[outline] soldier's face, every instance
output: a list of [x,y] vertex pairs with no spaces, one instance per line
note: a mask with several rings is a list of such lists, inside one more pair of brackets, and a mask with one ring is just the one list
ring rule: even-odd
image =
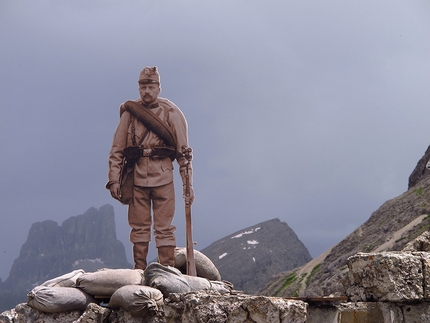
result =
[[143,102],[147,104],[150,104],[154,102],[157,98],[160,93],[161,89],[159,85],[157,84],[148,84],[140,83],[139,86],[139,90],[140,96]]

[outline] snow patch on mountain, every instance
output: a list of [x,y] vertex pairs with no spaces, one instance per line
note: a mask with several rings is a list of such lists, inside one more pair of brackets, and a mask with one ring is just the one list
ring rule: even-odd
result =
[[224,253],[222,254],[217,258],[221,259],[228,255],[228,253]]
[[243,235],[250,234],[257,232],[260,228],[261,227],[258,227],[251,229],[247,231],[245,231],[241,233],[231,237],[231,239],[238,238],[242,237]]

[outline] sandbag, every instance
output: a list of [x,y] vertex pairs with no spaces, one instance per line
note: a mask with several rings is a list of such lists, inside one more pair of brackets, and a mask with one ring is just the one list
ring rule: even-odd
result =
[[130,313],[137,316],[142,316],[155,314],[164,303],[163,299],[163,295],[160,290],[148,286],[130,285],[126,285],[116,290],[111,297],[108,306],[114,309],[121,308]]
[[45,282],[41,284],[41,286],[54,287],[71,287],[75,285],[76,283],[77,278],[83,274],[85,270],[79,269],[63,275],[52,279]]
[[[198,277],[202,277],[210,280],[221,281],[221,276],[218,270],[211,260],[207,256],[200,252],[194,249],[194,255],[196,267],[196,272]],[[186,248],[175,248],[175,267],[178,268],[184,275],[186,272],[186,265],[187,261],[186,256]]]
[[70,287],[58,287],[38,286],[28,293],[28,298],[27,305],[41,312],[57,313],[72,310],[76,310],[83,311],[87,308],[88,304],[96,302],[94,298],[78,288]]
[[228,281],[222,280],[224,281],[210,281],[211,285],[211,290],[213,290],[217,291],[221,294],[229,293],[234,290],[234,287],[232,283]]
[[119,288],[128,285],[144,285],[144,277],[143,270],[137,269],[104,269],[91,273],[84,273],[76,280],[76,287],[80,288],[89,294],[95,296],[109,297]]
[[217,291],[222,294],[228,293],[233,289],[233,285],[229,282],[223,281],[212,281],[204,278],[185,275],[184,276],[184,277],[190,287],[191,291],[208,290],[213,290]]
[[167,297],[169,293],[181,293],[190,292],[191,288],[179,270],[173,267],[161,265],[161,264],[154,262],[149,265],[145,270],[145,281],[148,286],[155,288],[161,291],[164,297]]
[[162,265],[158,263],[152,263],[145,269],[145,280],[147,285],[160,290],[165,298],[171,293],[184,293],[203,290],[216,290],[222,293],[226,293],[232,291],[232,285],[227,282],[211,281],[205,278],[184,275],[176,268]]

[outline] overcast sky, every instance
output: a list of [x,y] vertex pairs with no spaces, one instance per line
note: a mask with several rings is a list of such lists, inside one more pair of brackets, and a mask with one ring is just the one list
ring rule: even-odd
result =
[[[1,0],[0,5],[0,105],[1,109],[0,130],[0,215],[0,277],[5,281],[33,222],[51,219],[61,223],[69,217],[82,214],[91,207],[98,208],[108,203],[114,205],[118,235],[130,258],[131,246],[128,239],[127,208],[111,198],[104,186],[107,180],[107,158],[119,115],[119,105],[126,100],[138,98],[137,80],[140,70],[147,65],[160,67],[162,95],[176,103],[188,118],[190,145],[194,151],[194,184],[196,199],[192,209],[195,242],[199,251],[218,239],[247,227],[274,218],[287,222],[314,258],[345,237],[365,221],[383,203],[407,190],[408,177],[430,143],[430,4],[429,0],[273,1],[83,1],[35,1]],[[178,246],[185,246],[183,201],[178,197],[176,220]]]

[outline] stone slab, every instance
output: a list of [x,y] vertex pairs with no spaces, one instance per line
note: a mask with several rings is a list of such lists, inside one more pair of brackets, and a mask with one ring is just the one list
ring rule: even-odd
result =
[[424,280],[423,257],[422,253],[384,252],[386,253],[359,253],[349,258],[347,262],[349,270],[348,277],[349,284],[345,291],[352,301],[380,301],[403,302],[419,301],[425,299]]

